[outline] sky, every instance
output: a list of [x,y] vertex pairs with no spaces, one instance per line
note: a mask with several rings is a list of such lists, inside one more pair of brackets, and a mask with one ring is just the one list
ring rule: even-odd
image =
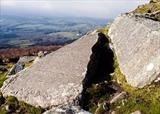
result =
[[26,16],[30,15],[41,16],[65,16],[84,17],[103,18],[113,18],[121,13],[124,13],[129,11],[135,9],[138,5],[147,3],[150,1],[148,0],[0,0],[0,8],[1,8],[0,12],[1,14],[10,15],[17,15]]

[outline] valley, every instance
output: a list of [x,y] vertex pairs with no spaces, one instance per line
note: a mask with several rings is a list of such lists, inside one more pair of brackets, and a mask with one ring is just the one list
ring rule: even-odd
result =
[[90,31],[103,26],[110,21],[112,20],[108,19],[108,20],[103,19],[99,19],[74,17],[49,17],[51,18],[43,17],[26,17],[6,15],[1,15],[0,22],[0,49],[9,48],[21,48],[33,46],[38,46],[57,45],[62,45],[70,43],[84,35],[88,31]]

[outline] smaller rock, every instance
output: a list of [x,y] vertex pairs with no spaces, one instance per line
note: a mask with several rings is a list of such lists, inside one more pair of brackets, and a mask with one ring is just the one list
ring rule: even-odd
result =
[[115,107],[118,109],[119,109],[122,107],[120,106]]
[[114,72],[109,74],[112,76],[116,75],[115,74]]
[[119,100],[126,98],[124,97],[127,96],[127,92],[123,92],[119,93],[119,94],[114,96],[110,101],[111,105],[112,104],[118,101]]
[[116,111],[112,111],[111,114],[116,114]]
[[24,69],[24,64],[19,62],[15,64],[10,70],[8,74],[9,76],[12,75],[13,75],[19,72]]
[[116,91],[120,90],[120,88],[117,84],[113,82],[113,84],[108,85],[109,87]]
[[9,105],[6,105],[5,108],[8,112],[9,110]]
[[110,104],[108,102],[104,102],[103,104],[103,108],[105,111],[109,111],[110,109]]
[[22,56],[24,57],[20,57],[18,61],[20,63],[25,63],[30,62],[34,60],[35,60],[36,56]]
[[48,51],[44,51],[44,56],[45,56],[50,53]]
[[91,114],[91,113],[86,111],[82,109],[76,114]]
[[24,64],[22,63],[17,63],[15,69],[15,74],[19,72],[24,69]]
[[156,77],[158,78],[154,81],[155,83],[160,82],[160,77]]
[[74,111],[71,109],[66,109],[65,114],[74,114]]
[[17,112],[15,113],[19,113],[18,114],[22,111],[20,109],[15,111]]
[[86,111],[82,109],[78,106],[71,106],[65,105],[67,106],[53,107],[52,109],[48,110],[42,114],[91,114],[91,113]]
[[1,61],[3,62],[1,63],[9,63],[9,59],[5,59]]
[[137,111],[130,113],[133,114],[142,114],[138,109]]
[[39,51],[38,53],[38,57],[44,57],[44,52],[43,51]]

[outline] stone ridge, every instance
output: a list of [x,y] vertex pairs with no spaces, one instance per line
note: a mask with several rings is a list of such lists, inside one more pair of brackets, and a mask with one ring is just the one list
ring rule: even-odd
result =
[[160,75],[160,22],[155,21],[134,15],[135,14],[125,14],[116,18],[112,24],[109,30],[109,35],[111,39],[114,46],[118,61],[121,72],[125,75],[127,82],[131,85],[135,87],[141,88],[148,84],[149,84],[154,80]]
[[48,55],[42,59],[37,63],[33,64],[30,68],[23,71],[19,73],[14,77],[10,79],[7,80],[1,89],[4,96],[13,96],[17,97],[17,98],[35,106],[40,106],[44,108],[52,106],[66,105],[73,102],[74,99],[81,93],[82,89],[82,80],[83,80],[85,76],[85,72],[87,68],[88,61],[90,60],[91,50],[92,46],[96,43],[97,39],[98,38],[97,33],[91,33],[84,36],[71,44],[68,45]]

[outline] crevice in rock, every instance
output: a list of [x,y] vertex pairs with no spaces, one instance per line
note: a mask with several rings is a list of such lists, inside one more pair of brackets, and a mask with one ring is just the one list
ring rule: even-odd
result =
[[[90,105],[92,100],[94,100],[93,102],[98,104],[99,101],[98,101],[101,96],[105,96],[106,98],[104,99],[107,99],[107,95],[108,96],[114,93],[115,93],[116,90],[111,87],[112,83],[111,80],[111,76],[110,74],[114,72],[114,54],[112,50],[109,45],[109,38],[108,38],[102,33],[98,33],[98,40],[92,48],[92,54],[91,54],[89,63],[88,63],[86,75],[83,81],[83,91],[82,91],[80,99],[79,104],[83,109],[88,110],[89,110]],[[93,96],[92,91],[90,91],[92,87],[92,85],[97,85],[98,90],[95,91],[98,91],[96,96]]]

